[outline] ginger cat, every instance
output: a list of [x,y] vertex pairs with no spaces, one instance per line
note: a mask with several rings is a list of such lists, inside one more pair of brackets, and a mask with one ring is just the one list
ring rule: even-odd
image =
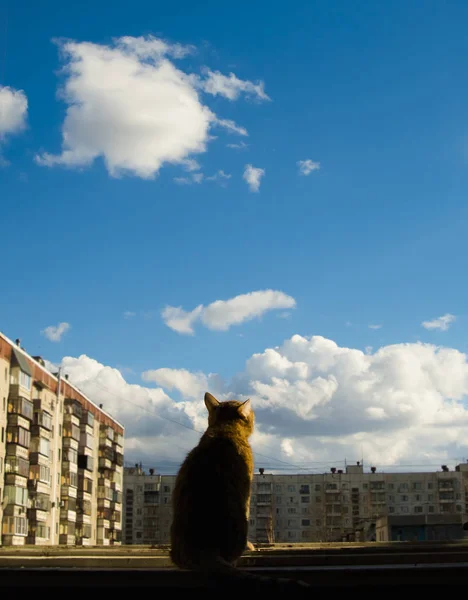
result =
[[254,414],[250,400],[242,402],[232,400],[221,403],[209,393],[204,398],[208,414],[208,426],[199,443],[187,456],[178,473],[172,498],[173,506],[173,520],[171,528],[171,559],[180,568],[202,571],[219,583],[233,585],[243,582],[251,591],[255,585],[285,585],[297,587],[307,585],[300,582],[262,577],[235,568],[236,561],[248,546],[249,550],[253,546],[247,541],[249,506],[254,464],[252,451],[248,440],[254,429]]

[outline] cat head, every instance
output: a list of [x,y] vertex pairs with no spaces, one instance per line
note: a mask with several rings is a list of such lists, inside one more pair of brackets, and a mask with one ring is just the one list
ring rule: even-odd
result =
[[210,426],[220,425],[224,423],[232,423],[237,425],[245,431],[249,435],[253,432],[254,424],[254,413],[252,408],[250,399],[244,402],[241,402],[233,400],[224,402],[220,402],[211,394],[207,392],[204,398],[205,404],[208,410],[209,415],[208,420]]

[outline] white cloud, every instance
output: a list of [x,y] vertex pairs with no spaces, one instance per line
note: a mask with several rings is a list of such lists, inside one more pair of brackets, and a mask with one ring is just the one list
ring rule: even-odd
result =
[[211,139],[210,128],[214,126],[224,127],[228,132],[246,136],[248,131],[231,120],[220,118],[201,102],[199,93],[204,91],[209,94],[230,94],[234,100],[242,93],[261,96],[263,88],[261,83],[253,84],[230,75],[225,83],[222,75],[207,70],[204,79],[197,75],[190,75],[176,67],[172,59],[179,59],[193,51],[192,47],[170,44],[154,37],[135,37],[126,36],[115,40],[112,44],[104,45],[85,42],[63,41],[59,43],[65,66],[63,72],[66,77],[59,96],[68,104],[62,128],[62,152],[56,155],[46,152],[36,156],[36,161],[44,166],[63,165],[69,167],[89,167],[97,158],[102,158],[110,175],[116,177],[125,174],[146,178],[154,178],[165,163],[178,164],[189,170],[200,168],[192,156],[205,152]]
[[40,332],[46,337],[46,338],[53,342],[60,342],[63,336],[71,327],[69,323],[65,322],[61,322],[56,326],[49,326]]
[[206,306],[200,305],[191,311],[186,311],[179,307],[167,306],[162,312],[162,318],[166,325],[179,333],[194,335],[193,325],[198,321],[211,330],[226,331],[232,326],[261,316],[271,310],[289,308],[294,308],[296,304],[295,299],[277,290],[261,290],[239,295],[228,300],[218,300]]
[[130,311],[125,311],[123,314],[124,318],[126,319],[130,319],[136,316],[136,312]]
[[441,331],[447,331],[453,322],[454,323],[456,320],[456,316],[448,313],[430,321],[424,321],[421,325],[428,330],[432,330],[437,329]]
[[230,143],[226,144],[227,147],[233,149],[244,149],[248,148],[248,144],[246,144],[246,143],[242,141],[238,143]]
[[190,177],[175,177],[174,180],[177,184],[182,185],[200,184],[204,181],[211,182],[218,182],[220,185],[225,186],[227,180],[231,179],[231,174],[225,173],[224,170],[218,170],[215,174],[210,176],[206,176],[202,173],[195,173]]
[[257,168],[252,166],[251,164],[246,164],[244,171],[243,178],[247,183],[249,185],[250,191],[254,192],[258,192],[259,190],[262,177],[265,175],[265,170],[261,168]]
[[377,330],[382,328],[382,325],[380,324],[369,324],[368,327],[370,329]]
[[320,163],[308,159],[306,160],[298,160],[297,164],[299,168],[299,173],[302,175],[308,176],[312,171],[319,170],[320,168]]
[[218,71],[214,72],[207,68],[203,69],[204,79],[199,78],[198,85],[207,93],[214,95],[220,95],[230,100],[237,100],[241,94],[255,98],[259,100],[271,100],[264,90],[264,82],[260,81],[256,83],[239,79],[235,74],[231,73],[227,77]]
[[230,133],[235,133],[243,136],[247,136],[249,134],[245,128],[238,125],[233,121],[228,119],[215,119],[214,123],[226,129]]
[[161,315],[165,324],[170,328],[179,333],[193,335],[194,333],[193,324],[199,317],[203,309],[202,304],[189,312],[183,310],[182,307],[176,307],[168,306],[163,309]]
[[[21,132],[26,126],[28,103],[25,93],[21,90],[16,90],[10,87],[0,85],[0,147],[7,137]],[[8,164],[6,160],[0,157],[2,164]]]
[[[275,348],[269,348],[247,359],[244,370],[225,381],[215,374],[193,373],[184,369],[159,368],[144,372],[143,379],[160,387],[153,388],[126,383],[120,372],[85,356],[63,358],[62,365],[73,383],[126,425],[126,456],[128,461],[152,461],[155,455],[173,473],[186,452],[197,443],[199,435],[189,429],[205,430],[206,410],[203,404],[204,391],[210,390],[221,399],[251,397],[256,416],[256,431],[252,439],[258,467],[267,464],[269,469],[286,467],[281,461],[288,463],[293,473],[298,463],[323,472],[333,463],[360,459],[363,453],[367,463],[389,467],[401,463],[434,465],[450,463],[454,457],[466,455],[468,450],[466,431],[468,423],[468,363],[466,355],[453,348],[442,348],[430,344],[410,343],[385,346],[371,355],[354,348],[339,347],[334,341],[318,336],[307,337],[294,335]],[[176,400],[167,395],[175,391],[180,397]]]

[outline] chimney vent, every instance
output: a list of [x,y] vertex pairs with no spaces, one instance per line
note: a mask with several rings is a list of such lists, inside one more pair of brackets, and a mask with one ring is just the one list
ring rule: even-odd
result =
[[335,474],[337,469],[334,467],[331,468],[331,473],[334,474]]
[[372,466],[374,467],[371,467],[371,472],[374,473],[376,472],[376,467]]
[[264,475],[264,468],[259,468],[259,473],[262,475]]

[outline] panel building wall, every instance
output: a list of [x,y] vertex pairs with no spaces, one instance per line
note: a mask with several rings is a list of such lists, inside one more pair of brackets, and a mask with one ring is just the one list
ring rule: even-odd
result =
[[97,545],[121,544],[122,517],[123,426],[88,398],[67,380],[66,375],[54,374],[47,370],[43,359],[28,355],[18,341],[14,343],[0,333],[0,537],[2,545]]
[[[358,463],[343,470],[333,469],[325,474],[255,474],[252,488],[249,522],[249,540],[255,543],[288,543],[338,541],[353,541],[360,539],[375,540],[375,526],[379,519],[386,517],[399,517],[402,522],[409,516],[427,517],[428,522],[440,514],[442,520],[461,525],[468,521],[467,492],[468,464],[461,464],[451,471],[445,466],[435,472],[380,473],[374,469],[364,472],[363,466]],[[175,481],[175,475],[147,474],[140,464],[124,470],[124,544],[168,544],[170,540],[170,526],[172,518],[171,497]]]

